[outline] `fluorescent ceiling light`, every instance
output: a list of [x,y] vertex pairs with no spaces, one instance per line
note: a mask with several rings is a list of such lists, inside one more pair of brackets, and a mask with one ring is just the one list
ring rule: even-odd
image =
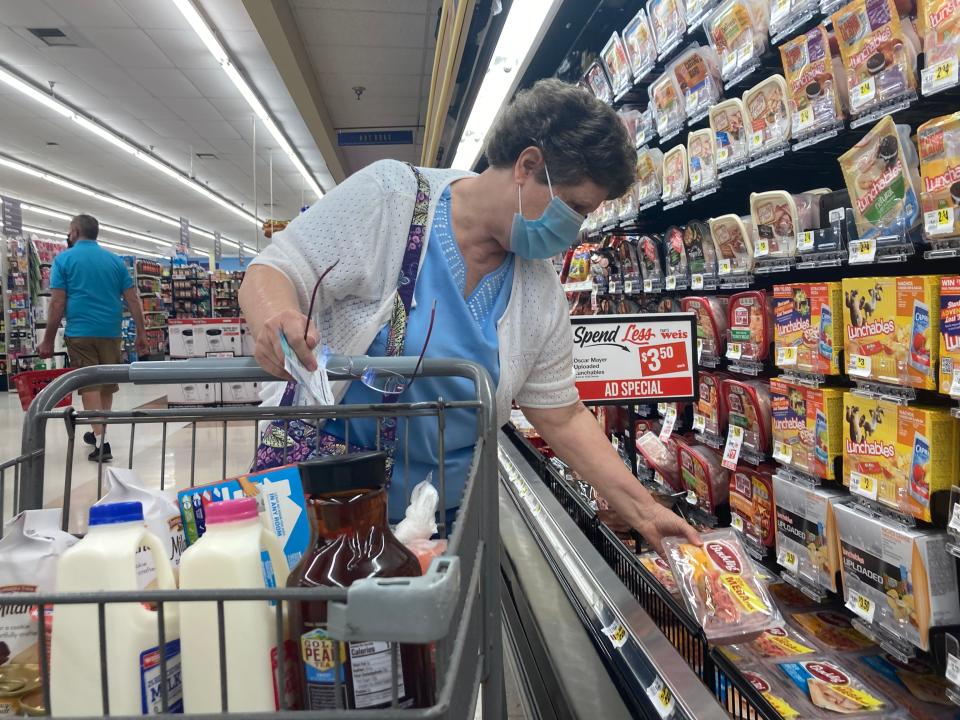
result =
[[511,4],[491,60],[478,92],[456,151],[451,167],[469,170],[473,168],[482,150],[483,142],[490,127],[519,80],[519,68],[524,67],[542,28],[550,15],[551,8],[558,3],[554,0],[514,0]]
[[[164,258],[167,256],[147,250],[115,243],[98,237],[98,243],[102,246],[115,250],[121,251],[129,254],[140,255],[158,258]],[[58,232],[47,229],[34,226],[23,225],[23,230],[39,235],[49,237],[55,239],[61,240],[65,237],[62,232]]]
[[246,101],[255,114],[259,118],[275,141],[284,152],[318,198],[323,196],[323,190],[258,96],[255,91],[243,76],[225,48],[220,42],[211,28],[200,14],[191,0],[171,0]]
[[[172,245],[174,241],[170,239],[163,239],[132,231],[104,223],[100,223],[100,228],[109,232],[125,236],[131,239],[146,241],[159,246],[168,247]],[[73,216],[64,212],[38,206],[28,203],[21,203],[21,209],[25,212],[43,215],[49,217],[65,221],[69,223]]]
[[143,148],[139,147],[111,129],[82,114],[70,106],[0,66],[0,80],[10,86],[63,116],[72,120],[87,131],[117,148],[134,156],[154,169],[186,186],[253,225],[261,226],[261,221],[253,214],[216,193],[200,182],[171,166]]

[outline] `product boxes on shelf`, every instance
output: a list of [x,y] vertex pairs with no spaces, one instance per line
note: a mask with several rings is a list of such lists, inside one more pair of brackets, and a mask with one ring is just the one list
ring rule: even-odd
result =
[[868,398],[848,392],[844,396],[843,482],[855,494],[862,495],[924,521],[931,521],[943,515],[950,487],[956,481],[960,426],[947,409],[913,404],[907,406],[876,398]]
[[960,623],[960,596],[958,592],[955,559],[946,551],[946,535],[942,532],[907,528],[877,517],[870,516],[850,505],[837,505],[836,513],[842,560],[841,566],[845,601],[870,623],[880,626],[894,636],[924,650],[929,649],[929,631],[931,627]]
[[836,577],[839,570],[839,559],[834,512],[834,506],[845,496],[839,491],[823,487],[815,488],[796,483],[777,474],[773,481],[776,506],[776,539],[778,563],[790,572],[816,587],[834,592],[838,589]]
[[843,390],[832,388],[813,388],[779,379],[772,379],[770,383],[773,433],[773,451],[776,460],[816,477],[828,480],[835,479],[835,460],[842,456],[843,434]]
[[168,327],[170,342],[170,354],[172,358],[200,358],[225,355],[241,356],[243,351],[241,336],[242,318],[171,318],[168,322]]
[[842,289],[839,282],[809,282],[774,286],[775,350],[775,359],[777,366],[789,371],[794,370],[813,374],[832,375],[840,374],[839,357],[843,345],[842,304]]
[[922,276],[845,278],[842,283],[843,290],[844,346],[848,374],[853,378],[926,389],[935,389],[938,346],[936,341],[939,331],[940,276]]
[[[303,489],[298,468],[294,464],[252,473],[186,489],[178,492],[178,501],[183,522],[184,532],[188,545],[197,541],[205,532],[205,509],[210,503],[253,496],[257,501],[261,520],[267,529],[273,532],[282,543],[289,567],[295,567],[309,544],[310,532]],[[267,578],[272,576],[269,560],[264,561]]]
[[940,327],[939,350],[940,354],[939,393],[960,395],[960,275],[941,276],[940,313]]
[[169,407],[184,406],[206,406],[219,404],[222,400],[221,383],[199,383],[193,383],[166,385],[167,400]]

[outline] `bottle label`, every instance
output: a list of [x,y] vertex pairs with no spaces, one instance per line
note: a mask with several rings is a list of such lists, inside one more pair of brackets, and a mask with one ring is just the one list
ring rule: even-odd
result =
[[336,708],[335,684],[337,676],[336,653],[339,653],[339,675],[341,683],[345,683],[344,669],[346,660],[344,644],[330,639],[325,630],[317,628],[308,631],[301,636],[301,653],[305,672],[307,709],[316,710]]
[[[381,642],[355,642],[349,644],[354,702],[357,709],[376,707],[391,703],[393,695],[393,675],[390,643]],[[397,698],[403,702],[405,692],[401,662],[398,649],[397,654]]]
[[[141,700],[141,712],[145,715],[157,715],[163,713],[162,692],[162,680],[159,647],[153,647],[140,654]],[[180,640],[170,640],[165,646],[168,713],[183,713],[182,680],[180,661]]]

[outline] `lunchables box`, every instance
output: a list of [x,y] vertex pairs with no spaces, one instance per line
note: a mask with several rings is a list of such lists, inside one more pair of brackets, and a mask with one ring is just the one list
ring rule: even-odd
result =
[[775,524],[772,467],[768,465],[762,465],[757,467],[741,464],[730,474],[729,497],[731,516],[739,516],[743,534],[762,547],[771,548],[775,545]]
[[770,449],[771,421],[770,390],[768,380],[740,380],[731,378],[724,380],[723,387],[728,409],[728,423],[744,428],[743,446],[757,453],[764,454]]
[[784,369],[824,375],[838,375],[841,371],[839,361],[840,350],[843,343],[843,330],[841,309],[842,295],[841,283],[833,282],[813,282],[776,285],[773,290],[775,359],[777,366]]
[[773,322],[772,299],[765,290],[748,290],[730,296],[728,311],[728,358],[737,360],[741,359],[762,362],[768,357],[773,338]]
[[851,505],[840,504],[835,508],[842,561],[841,568],[845,600],[871,615],[873,623],[923,650],[929,650],[929,631],[931,627],[960,623],[960,596],[958,592],[955,560],[946,550],[947,537],[944,532],[909,528],[863,513]]
[[[926,233],[930,238],[960,236],[960,113],[953,114],[935,118],[920,126],[917,131],[921,177],[920,199]],[[953,210],[940,218],[938,211]]]
[[882,399],[865,397],[848,392],[844,396],[844,414],[843,481],[854,493],[863,495],[922,520],[931,521],[945,509],[935,495],[950,488],[957,480],[958,471],[957,464],[960,426],[946,408],[936,408],[913,404],[906,406]]
[[722,467],[719,453],[708,446],[677,438],[677,464],[680,469],[681,479],[685,489],[696,496],[696,505],[707,513],[715,514],[720,506],[727,504],[729,495],[729,480],[728,471]]
[[960,275],[941,276],[939,352],[940,356],[939,377],[939,392],[946,395],[960,395]]
[[924,389],[935,389],[938,347],[935,340],[939,332],[940,276],[923,276],[843,278],[844,329],[847,372],[851,377]]
[[846,496],[839,491],[825,487],[812,487],[804,485],[778,474],[773,479],[774,495],[776,503],[776,542],[778,563],[786,569],[814,586],[835,592],[838,587],[839,558],[834,511],[834,505]]
[[776,460],[816,477],[828,480],[835,479],[835,461],[843,455],[843,390],[834,388],[814,388],[780,379],[770,380],[773,451]]

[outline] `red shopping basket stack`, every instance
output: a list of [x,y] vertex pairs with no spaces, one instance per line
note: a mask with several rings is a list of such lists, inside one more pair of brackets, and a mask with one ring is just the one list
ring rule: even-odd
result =
[[[26,371],[13,376],[12,379],[16,387],[23,410],[26,411],[33,400],[43,388],[59,376],[71,371],[71,368],[61,368],[57,369]],[[68,394],[55,406],[60,407],[69,406],[72,402],[72,394]]]

